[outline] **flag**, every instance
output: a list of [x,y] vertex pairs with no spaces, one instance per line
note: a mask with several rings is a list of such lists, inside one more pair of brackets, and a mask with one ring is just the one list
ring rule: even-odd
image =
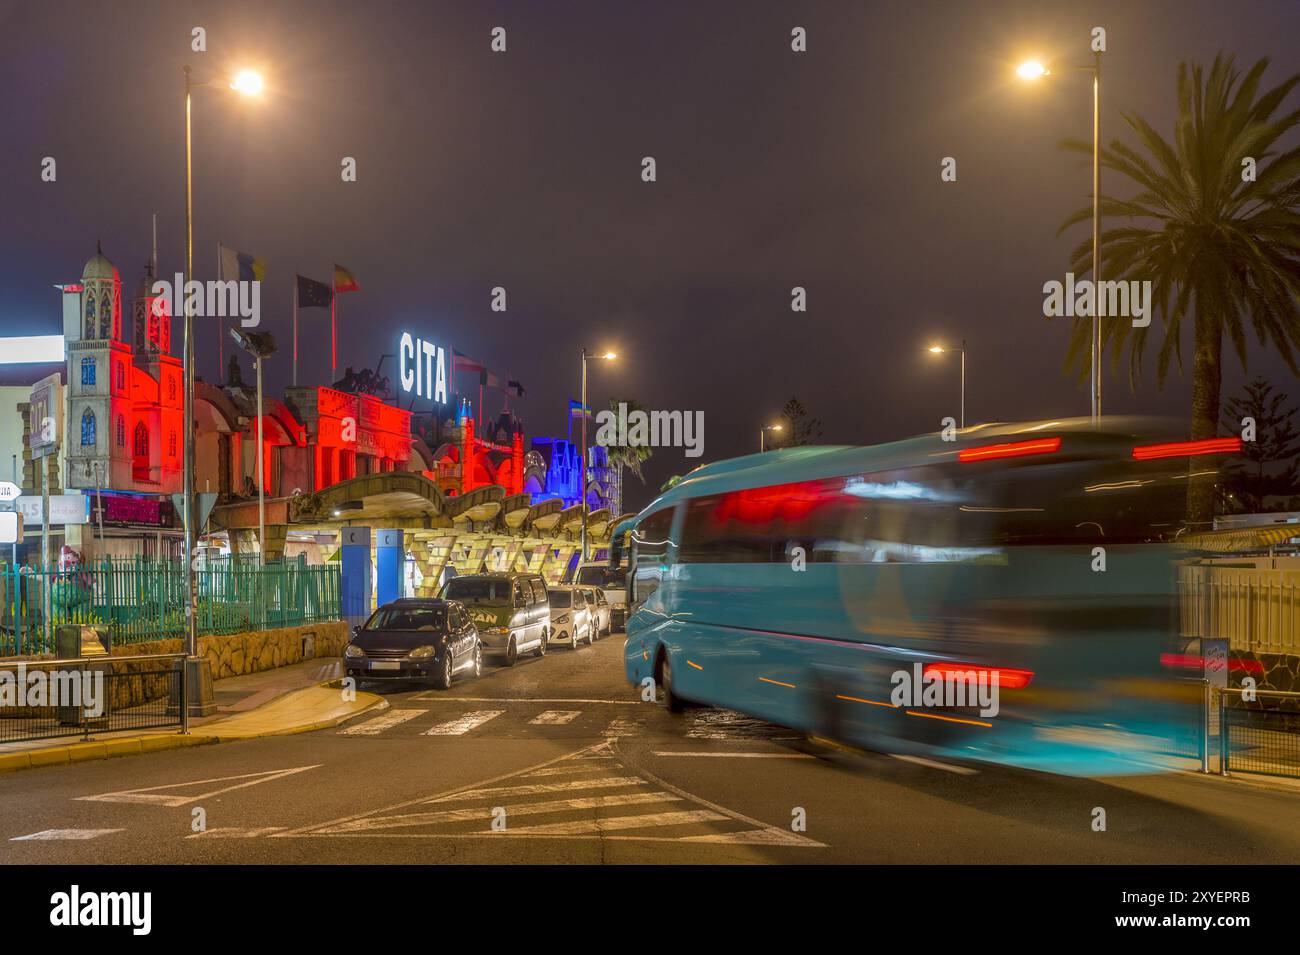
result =
[[335,263],[334,268],[334,289],[335,293],[340,293],[360,291],[360,287],[359,283],[353,274],[345,268]]
[[332,304],[333,292],[329,286],[297,274],[296,279],[297,283],[298,303],[299,307],[328,307]]
[[515,379],[509,379],[507,383],[506,390],[513,393],[518,397],[524,397],[525,391],[521,383]]
[[486,370],[484,365],[480,362],[462,353],[457,350],[453,349],[453,372],[460,371],[477,372],[482,373]]
[[584,409],[580,401],[569,399],[569,414],[570,418],[581,418],[585,417],[589,419],[592,417],[590,407]]
[[223,246],[219,246],[222,280],[256,281],[264,281],[266,272],[266,260]]

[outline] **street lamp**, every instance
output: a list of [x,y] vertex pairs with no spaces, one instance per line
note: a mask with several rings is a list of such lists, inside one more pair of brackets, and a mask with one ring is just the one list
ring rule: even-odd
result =
[[[581,378],[581,440],[582,448],[580,489],[582,510],[581,549],[580,564],[587,561],[587,518],[588,514],[587,493],[587,420],[588,416],[587,399],[587,369],[588,351],[584,346],[581,350],[582,367]],[[610,350],[596,357],[606,361],[616,360],[618,355]]]
[[966,342],[963,338],[960,348],[948,348],[937,344],[929,347],[928,351],[933,354],[943,354],[955,351],[960,352],[960,420],[959,427],[964,429],[964,412],[966,381]]
[[264,564],[265,532],[265,515],[264,502],[265,480],[265,451],[264,440],[262,360],[275,353],[276,349],[272,335],[268,332],[250,332],[246,334],[237,328],[230,328],[230,334],[239,346],[254,358],[256,379],[257,401],[257,473],[259,534],[258,538],[259,552],[259,562]]
[[[1075,67],[1076,71],[1091,72],[1093,79],[1093,176],[1092,186],[1093,208],[1092,241],[1093,250],[1092,265],[1094,288],[1099,290],[1101,280],[1100,237],[1100,85],[1102,52],[1094,51],[1094,64]],[[1094,306],[1091,330],[1091,414],[1094,425],[1102,414],[1101,333],[1100,320]],[[1037,60],[1030,60],[1021,64],[1016,71],[1023,80],[1032,81],[1050,75],[1050,70]]]
[[784,430],[782,424],[775,424],[760,428],[760,453],[765,452],[765,436],[768,431],[772,431],[779,432]]
[[[183,345],[184,427],[183,497],[184,553],[186,592],[186,627],[185,648],[187,664],[198,675],[196,630],[197,590],[194,564],[195,526],[194,501],[194,379],[193,320],[189,295],[184,295]],[[188,285],[193,273],[192,187],[192,90],[208,82],[192,80],[192,68],[187,64],[183,67],[185,106],[185,218],[186,250],[183,281]],[[262,88],[260,77],[250,71],[242,71],[230,87],[245,95],[256,95]],[[201,709],[206,708],[205,694],[198,679],[188,684],[200,688],[196,698]],[[180,705],[188,708],[187,700]]]

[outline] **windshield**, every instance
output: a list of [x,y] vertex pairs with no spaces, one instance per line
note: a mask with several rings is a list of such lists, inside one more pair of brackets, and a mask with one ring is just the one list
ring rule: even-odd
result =
[[369,630],[420,631],[437,632],[444,632],[446,624],[446,607],[383,608],[375,612],[363,628]]
[[491,579],[457,578],[448,582],[444,588],[443,595],[444,599],[456,600],[469,604],[510,604],[510,581],[502,579]]
[[572,596],[571,592],[554,589],[549,590],[549,603],[552,608],[569,608],[572,604]]
[[589,566],[579,569],[577,576],[577,583],[601,587],[603,589],[620,589],[625,585],[626,573],[625,569],[612,570],[605,566]]

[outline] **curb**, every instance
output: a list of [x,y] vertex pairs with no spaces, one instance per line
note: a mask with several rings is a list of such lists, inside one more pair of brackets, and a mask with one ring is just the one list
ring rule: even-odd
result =
[[[387,709],[390,705],[387,700],[374,694],[358,694],[374,698],[350,712],[277,731],[228,735],[199,731],[186,735],[178,733],[164,733],[77,743],[22,752],[0,754],[0,775],[21,770],[142,754],[195,746],[234,742],[241,740],[293,735],[331,728],[375,709]],[[315,686],[328,688],[333,687],[340,681],[329,681]]]

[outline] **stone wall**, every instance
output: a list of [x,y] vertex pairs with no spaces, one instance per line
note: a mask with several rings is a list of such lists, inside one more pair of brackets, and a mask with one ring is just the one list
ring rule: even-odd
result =
[[[346,622],[335,621],[221,636],[198,637],[198,654],[208,660],[213,680],[268,670],[302,661],[304,636],[314,636],[312,657],[340,656],[350,636]],[[168,661],[114,662],[114,674],[139,673],[127,679],[116,676],[109,681],[111,709],[117,710],[168,697],[173,678],[170,674],[143,672],[160,670]],[[183,642],[178,638],[113,646],[112,657],[182,653]],[[53,715],[52,708],[5,707],[0,707],[0,717],[28,717]],[[50,653],[20,658],[35,661],[54,658]]]

